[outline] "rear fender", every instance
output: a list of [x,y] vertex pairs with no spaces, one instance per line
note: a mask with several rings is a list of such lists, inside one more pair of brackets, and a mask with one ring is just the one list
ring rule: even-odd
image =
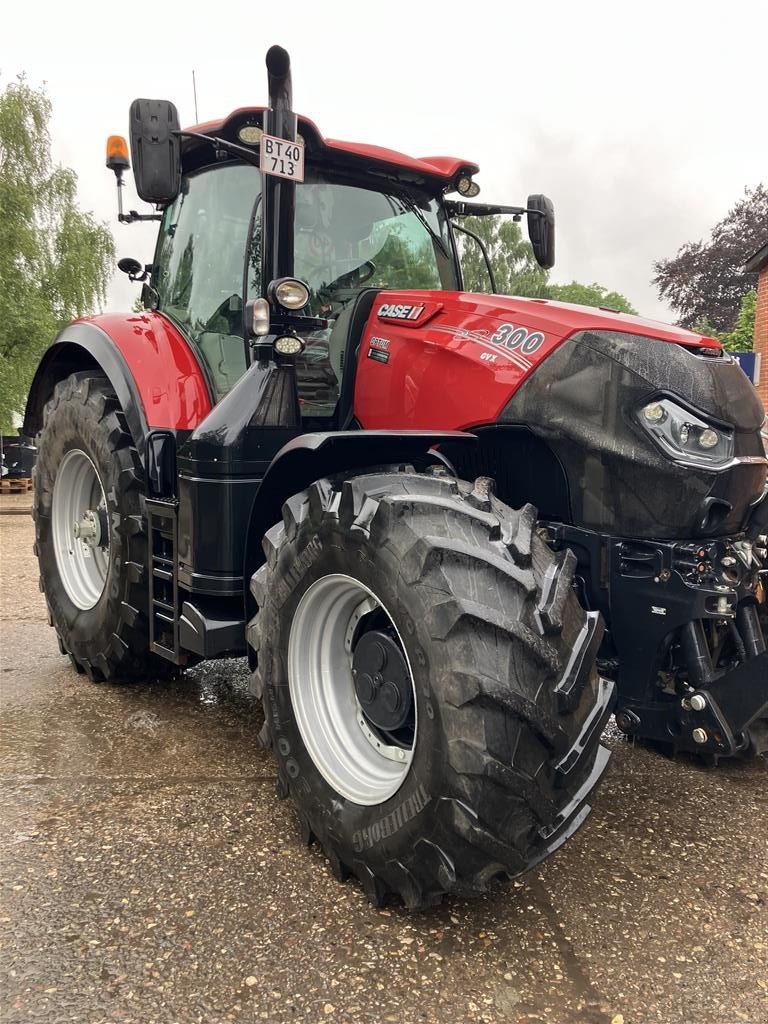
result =
[[189,343],[172,323],[159,313],[145,313],[132,315],[106,315],[78,321],[65,327],[43,356],[32,383],[26,407],[23,429],[28,436],[35,436],[42,427],[44,407],[57,383],[73,372],[88,371],[101,372],[107,377],[119,401],[144,466],[148,434],[154,430],[192,430],[203,420],[212,407],[210,386],[205,373]]

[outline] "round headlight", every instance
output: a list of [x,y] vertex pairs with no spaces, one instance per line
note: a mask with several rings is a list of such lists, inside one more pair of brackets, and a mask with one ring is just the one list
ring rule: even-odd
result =
[[666,419],[667,413],[663,406],[659,403],[652,403],[643,408],[643,417],[650,423],[662,423]]
[[718,433],[714,429],[708,428],[703,430],[698,439],[699,446],[706,449],[714,448],[719,442],[720,438]]
[[275,350],[281,355],[292,356],[298,355],[304,349],[304,342],[298,337],[290,335],[286,335],[277,338],[274,343]]
[[309,301],[309,291],[307,287],[303,282],[293,279],[286,279],[277,283],[274,290],[274,298],[282,307],[291,310],[299,310],[305,307]]

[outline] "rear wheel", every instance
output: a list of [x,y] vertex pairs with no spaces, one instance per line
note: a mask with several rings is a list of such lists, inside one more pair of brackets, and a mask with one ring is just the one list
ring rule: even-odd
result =
[[41,585],[62,653],[68,654],[75,667],[96,681],[108,679],[133,680],[174,670],[170,664],[148,652],[147,542],[141,505],[142,479],[140,462],[120,407],[107,379],[93,373],[77,373],[58,383],[45,409],[43,428],[37,439],[38,455],[34,476],[35,551],[39,561]]
[[535,533],[535,509],[511,510],[492,495],[487,479],[464,485],[446,477],[396,471],[362,475],[344,481],[322,480],[285,503],[283,521],[265,535],[266,564],[254,575],[251,588],[259,610],[249,626],[249,641],[257,663],[251,684],[265,707],[264,742],[275,750],[281,794],[294,797],[307,841],[319,840],[337,877],[356,874],[374,903],[395,895],[412,908],[437,902],[444,893],[482,894],[493,881],[526,872],[574,833],[589,813],[589,798],[609,759],[598,739],[612,708],[613,685],[598,678],[593,664],[602,631],[596,615],[586,616],[571,589],[575,559],[569,552],[555,556]]

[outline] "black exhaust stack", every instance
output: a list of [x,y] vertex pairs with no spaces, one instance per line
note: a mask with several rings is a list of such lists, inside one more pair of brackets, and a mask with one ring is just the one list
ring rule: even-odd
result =
[[[293,229],[295,203],[295,183],[265,173],[263,177],[262,281],[262,295],[266,297],[269,283],[277,278],[294,276],[294,260]],[[265,115],[264,130],[266,134],[290,141],[295,141],[297,124],[297,118],[292,109],[292,85],[289,53],[282,47],[275,45],[268,50],[266,57],[268,80],[269,108]]]

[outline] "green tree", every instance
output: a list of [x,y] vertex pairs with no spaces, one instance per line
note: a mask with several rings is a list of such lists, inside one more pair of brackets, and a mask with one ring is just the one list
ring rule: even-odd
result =
[[0,431],[10,432],[14,414],[22,413],[32,376],[42,353],[62,326],[78,316],[90,313],[104,298],[114,255],[114,244],[110,230],[76,205],[76,173],[52,163],[49,132],[51,104],[44,90],[30,87],[22,75],[0,93]]
[[628,299],[616,291],[609,291],[604,287],[596,283],[585,285],[573,281],[569,284],[560,285],[554,284],[548,284],[546,292],[547,297],[559,301],[595,307],[600,307],[629,314],[637,314],[637,310],[633,308]]
[[737,352],[751,351],[753,347],[757,304],[757,291],[753,289],[745,294],[742,300],[734,329],[729,332],[718,331],[707,318],[703,318],[693,325],[693,329],[699,333],[718,338],[726,350]]
[[[570,284],[559,285],[550,283],[548,271],[537,265],[530,243],[524,240],[519,223],[497,216],[463,218],[461,224],[483,240],[493,268],[498,294],[538,298],[547,298],[589,306],[601,306],[632,314],[637,312],[625,297],[598,284],[583,285],[573,280]],[[473,239],[458,234],[465,289],[469,291],[487,292],[490,286],[486,265],[477,243]]]
[[[523,237],[519,223],[497,216],[462,218],[460,224],[480,238],[486,247],[494,272],[498,294],[532,297],[545,297],[548,278],[548,272],[536,263],[531,246]],[[460,254],[465,287],[467,291],[488,292],[490,287],[486,265],[478,245],[473,239],[458,233]]]

